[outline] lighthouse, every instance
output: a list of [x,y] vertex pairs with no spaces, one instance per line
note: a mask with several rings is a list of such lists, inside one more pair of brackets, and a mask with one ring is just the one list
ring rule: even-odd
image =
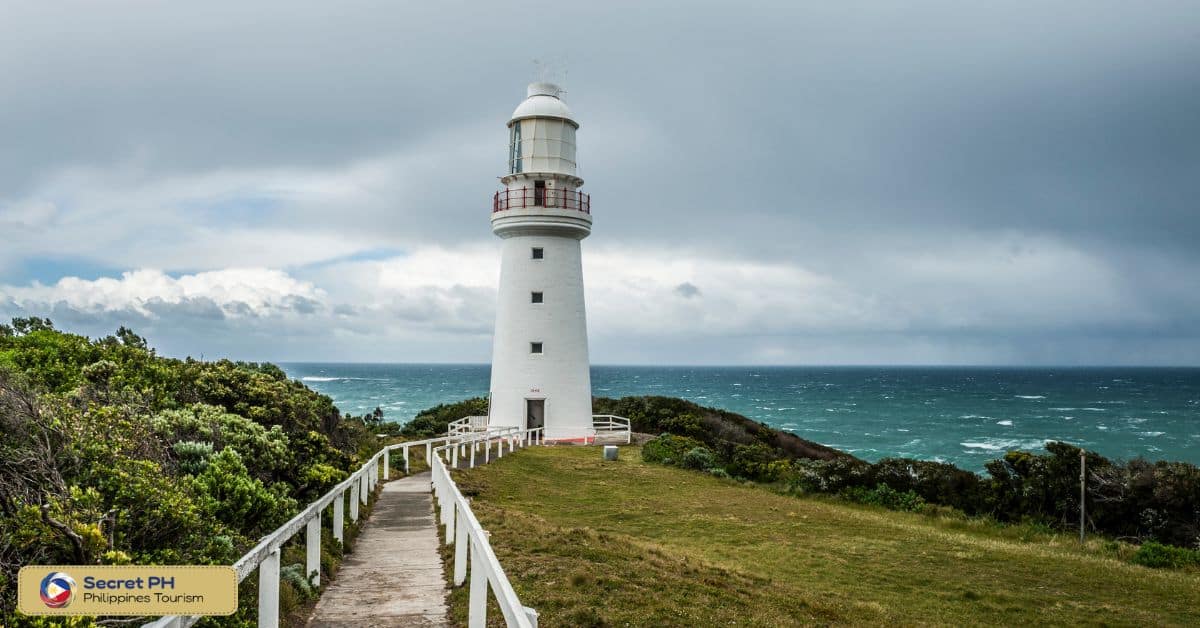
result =
[[546,441],[585,441],[595,435],[592,422],[591,389],[580,242],[591,233],[590,197],[581,191],[584,181],[576,173],[576,134],[579,126],[562,98],[562,90],[551,82],[529,84],[526,97],[516,108],[509,121],[508,172],[499,179],[503,188],[494,195],[491,219],[492,232],[503,240],[492,360],[488,425],[495,427],[543,428]]

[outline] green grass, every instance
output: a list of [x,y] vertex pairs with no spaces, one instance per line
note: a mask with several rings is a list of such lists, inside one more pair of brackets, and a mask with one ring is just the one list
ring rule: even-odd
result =
[[[637,447],[623,447],[617,463],[603,463],[597,447],[532,448],[458,475],[458,483],[490,536],[494,549],[523,603],[539,610],[544,626],[666,626],[838,624],[988,624],[1195,625],[1200,622],[1200,570],[1152,570],[1126,562],[1129,549],[1099,540],[1081,546],[1069,536],[960,518],[896,512],[824,498],[791,497],[698,473],[643,463]],[[466,588],[451,594],[452,614],[465,626]],[[502,625],[493,605],[489,624]]]

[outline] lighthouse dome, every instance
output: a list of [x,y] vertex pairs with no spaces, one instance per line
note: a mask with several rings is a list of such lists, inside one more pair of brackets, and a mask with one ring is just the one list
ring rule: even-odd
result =
[[[508,125],[510,132],[508,174],[537,173],[565,175],[577,178],[576,167],[576,132],[580,125],[573,119],[570,110],[561,98],[562,89],[553,83],[540,82],[529,84],[526,98],[518,105]],[[577,187],[582,181],[573,184]]]
[[520,103],[514,111],[511,118],[512,121],[536,117],[558,118],[569,121],[574,127],[579,128],[568,106],[561,99],[562,89],[554,83],[538,82],[529,84],[527,91],[527,98]]

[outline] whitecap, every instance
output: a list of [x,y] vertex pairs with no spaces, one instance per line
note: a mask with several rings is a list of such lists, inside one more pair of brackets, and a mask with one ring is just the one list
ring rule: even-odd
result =
[[302,381],[319,382],[328,382],[341,380],[346,378],[332,377],[306,376],[301,378]]
[[1149,431],[1147,432],[1140,432],[1138,435],[1146,437],[1156,437],[1161,436],[1165,434],[1165,432],[1159,431]]
[[997,438],[984,438],[973,441],[960,442],[961,446],[971,449],[978,449],[986,451],[1004,451],[1020,449],[1038,449],[1044,447],[1046,440],[1029,439]]
[[1045,399],[1045,395],[1015,395],[1016,398],[1024,399],[1029,400],[1036,400]]
[[972,448],[983,449],[989,451],[995,451],[1002,448],[998,445],[987,443],[963,442],[959,444],[968,448]]
[[996,423],[997,425],[1006,426],[1012,426],[1013,424],[1014,423],[1010,420],[1001,420]]

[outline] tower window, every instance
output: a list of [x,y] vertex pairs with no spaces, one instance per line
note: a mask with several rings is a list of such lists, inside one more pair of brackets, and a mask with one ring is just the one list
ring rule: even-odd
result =
[[541,247],[532,247],[532,259],[544,259],[544,249]]
[[543,354],[543,342],[530,342],[531,354]]
[[531,292],[531,303],[539,304],[544,302],[544,297],[543,292]]
[[521,121],[512,123],[510,135],[510,152],[509,159],[510,173],[519,173],[523,172],[521,138]]
[[534,187],[534,206],[545,206],[546,186],[546,182],[542,180],[536,180]]

